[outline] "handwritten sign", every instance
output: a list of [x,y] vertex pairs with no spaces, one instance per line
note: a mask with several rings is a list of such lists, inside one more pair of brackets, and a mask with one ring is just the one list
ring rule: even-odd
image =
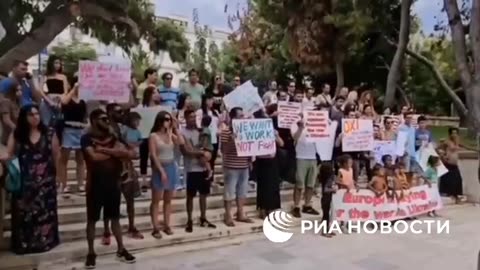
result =
[[258,93],[258,89],[253,85],[251,81],[247,81],[247,82],[241,85],[224,97],[223,101],[228,111],[236,107],[242,108],[247,115],[251,115],[255,112],[264,108],[264,105],[262,100]]
[[329,132],[329,136],[321,138],[315,142],[316,144],[316,148],[317,152],[320,157],[320,160],[324,161],[328,161],[332,160],[333,150],[335,139],[335,134],[338,126],[338,122],[336,121],[332,121],[328,127]]
[[[378,197],[370,190],[364,189],[357,191],[338,190],[333,196],[332,201],[333,212],[337,221],[366,221],[370,220],[375,221],[389,221],[412,217],[424,214],[434,210],[438,210],[442,208],[442,202],[437,185],[433,184],[430,188],[426,185],[413,187],[405,191],[403,198],[399,196],[396,198],[387,198],[386,193]],[[400,195],[399,191],[396,192]]]
[[131,69],[129,64],[125,63],[104,63],[92,61],[80,61],[79,70],[79,98],[85,100],[95,100],[114,101],[122,103],[128,103],[130,96],[130,91],[129,86],[131,74]]
[[395,159],[396,153],[396,142],[394,141],[385,141],[375,140],[374,143],[374,149],[373,149],[375,160],[376,163],[383,164],[382,159],[383,155],[388,155],[392,156],[393,159]]
[[238,156],[244,157],[247,156],[257,156],[274,154],[276,153],[275,132],[273,127],[273,123],[271,119],[236,119],[232,121],[233,132],[235,137],[235,143]]
[[308,110],[303,112],[305,122],[306,138],[307,141],[312,142],[317,141],[323,138],[327,138],[330,136],[328,128],[329,124],[329,117],[327,111],[310,111]]
[[372,151],[374,147],[373,130],[373,124],[372,120],[366,119],[342,119],[342,148],[343,152],[371,151]]
[[293,126],[291,125],[296,125],[299,120],[301,119],[300,115],[302,111],[302,104],[300,103],[293,102],[279,101],[278,104],[278,126],[281,128],[285,128],[289,129]]
[[[430,142],[427,146],[423,147],[420,148],[416,153],[416,159],[423,171],[426,171],[428,167],[428,160],[430,156],[434,156],[437,157],[439,156],[435,149],[434,145]],[[440,161],[438,166],[436,167],[437,171],[437,176],[440,177],[449,172],[448,171],[448,170],[441,161]]]
[[155,119],[159,112],[164,111],[171,113],[171,107],[167,106],[156,106],[152,107],[138,107],[130,110],[133,112],[137,112],[141,116],[141,120],[138,129],[141,133],[142,134],[142,138],[149,138],[151,131],[155,121]]

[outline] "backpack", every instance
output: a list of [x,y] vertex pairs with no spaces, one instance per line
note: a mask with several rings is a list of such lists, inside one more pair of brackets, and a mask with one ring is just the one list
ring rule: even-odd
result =
[[19,194],[22,188],[22,183],[18,158],[15,158],[15,159],[7,161],[6,164],[7,175],[5,181],[5,187],[6,191],[13,194]]

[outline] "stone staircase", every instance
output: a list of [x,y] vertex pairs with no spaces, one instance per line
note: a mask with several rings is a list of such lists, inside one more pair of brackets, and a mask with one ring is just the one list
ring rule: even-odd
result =
[[[217,185],[212,185],[211,195],[207,201],[208,206],[207,218],[217,225],[217,229],[202,228],[198,226],[199,211],[198,206],[198,200],[194,200],[194,233],[187,233],[183,230],[187,220],[185,201],[186,191],[177,191],[172,202],[172,210],[171,225],[174,235],[170,236],[163,234],[163,239],[158,240],[151,237],[151,223],[149,213],[149,209],[151,198],[150,190],[135,200],[135,223],[137,227],[144,235],[145,239],[141,240],[130,239],[124,233],[124,239],[127,249],[134,251],[158,247],[174,245],[219,238],[227,237],[261,231],[262,220],[258,220],[253,224],[243,224],[237,223],[235,227],[231,228],[224,226],[222,221],[224,213],[223,204],[223,186]],[[18,256],[6,251],[0,252],[0,269],[33,269],[44,263],[61,260],[71,262],[83,259],[87,252],[86,235],[86,211],[85,202],[86,198],[84,193],[58,195],[58,211],[61,245],[46,253]],[[96,242],[97,255],[114,253],[116,248],[115,242],[112,236],[112,246],[102,246],[99,241],[103,231],[103,222],[98,222],[96,234],[99,238]],[[248,217],[256,217],[256,191],[252,188],[248,194],[245,210]],[[68,185],[71,190],[77,190],[77,184],[75,172],[75,161],[70,160],[68,164]],[[284,205],[291,205],[292,195],[292,185],[284,183],[281,192],[281,198]],[[12,215],[8,214],[4,217],[4,251],[10,240],[11,230],[10,220]],[[122,197],[121,213],[123,217],[121,221],[124,232],[126,232],[128,223],[125,203]],[[217,182],[223,182],[220,157],[215,164],[215,178]],[[139,160],[137,160],[133,162],[138,171]],[[151,173],[150,167],[147,174]],[[159,219],[164,218],[160,214]]]

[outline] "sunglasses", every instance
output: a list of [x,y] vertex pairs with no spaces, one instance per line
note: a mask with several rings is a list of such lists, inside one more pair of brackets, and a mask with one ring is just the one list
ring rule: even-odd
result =
[[238,79],[233,80],[236,82],[240,82],[240,80]]
[[169,122],[171,121],[171,118],[165,118],[164,121]]
[[105,122],[109,122],[109,121],[108,117],[104,116],[103,117],[99,117],[98,120],[101,121]]
[[166,77],[165,80],[172,80],[172,78],[170,77]]
[[221,79],[218,77],[216,77],[215,80],[218,81]]

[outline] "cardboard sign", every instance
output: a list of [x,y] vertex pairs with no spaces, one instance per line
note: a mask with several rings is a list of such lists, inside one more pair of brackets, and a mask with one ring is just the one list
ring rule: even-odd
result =
[[285,128],[289,129],[293,126],[291,125],[296,125],[301,118],[300,113],[301,115],[302,109],[302,104],[293,102],[279,101],[278,104],[278,127],[281,128]]
[[242,108],[247,115],[253,115],[253,113],[264,108],[264,105],[262,100],[258,93],[258,89],[254,86],[251,81],[248,81],[238,87],[223,98],[223,101],[228,111],[236,107]]
[[337,121],[332,121],[328,127],[329,135],[328,137],[323,137],[316,141],[316,149],[321,161],[328,161],[332,160],[333,151],[335,139],[335,134],[337,129],[338,123]]
[[79,98],[85,100],[94,100],[113,101],[121,103],[127,103],[129,100],[131,91],[129,87],[131,75],[131,68],[129,64],[125,63],[107,63],[91,61],[80,61],[79,70]]
[[330,137],[328,128],[329,124],[329,116],[327,111],[312,111],[308,110],[303,112],[305,124],[306,140],[310,142],[314,142],[323,139],[321,138],[326,138]]
[[[366,221],[370,220],[377,221],[387,220],[391,221],[424,214],[430,211],[437,210],[442,208],[442,201],[436,184],[432,184],[431,188],[426,185],[413,187],[405,191],[402,200],[387,198],[386,193],[378,197],[370,190],[364,189],[357,191],[351,190],[348,193],[345,189],[339,190],[333,195],[332,202],[332,206],[335,220],[342,221]],[[400,195],[399,190],[396,194]]]
[[395,154],[398,156],[403,156],[405,153],[407,148],[408,136],[408,132],[404,131],[400,131],[397,133],[396,144],[396,149]]
[[382,159],[383,155],[388,155],[392,156],[393,160],[395,160],[396,152],[396,145],[395,141],[385,141],[375,140],[374,143],[374,149],[373,149],[375,160],[376,163],[383,164]]
[[[425,147],[421,147],[416,153],[416,159],[423,171],[426,171],[428,167],[428,160],[430,156],[434,156],[437,157],[439,156],[434,147],[432,143],[430,143]],[[440,164],[436,167],[437,171],[437,176],[440,177],[449,172],[448,171],[448,170],[440,160]]]
[[249,156],[257,156],[275,154],[276,150],[275,133],[272,120],[268,118],[269,119],[236,119],[232,121],[233,132],[235,137],[235,143],[238,156],[242,157]]
[[152,107],[139,107],[131,109],[132,112],[137,112],[141,116],[141,120],[138,129],[141,133],[142,134],[142,138],[149,138],[151,131],[155,121],[155,119],[159,112],[164,111],[171,113],[171,107],[167,106],[156,106]]
[[368,119],[342,119],[342,152],[372,151],[374,147],[373,126],[373,121]]

